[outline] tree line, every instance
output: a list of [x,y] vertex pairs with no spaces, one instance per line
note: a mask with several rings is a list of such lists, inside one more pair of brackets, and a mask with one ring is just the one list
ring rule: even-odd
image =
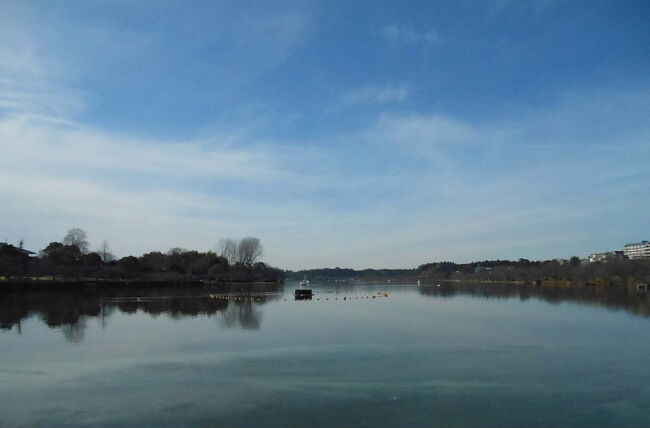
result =
[[574,256],[567,260],[556,260],[532,261],[525,259],[514,261],[501,260],[476,262],[463,264],[458,264],[451,262],[445,262],[425,264],[418,267],[418,276],[425,278],[440,279],[489,281],[493,282],[504,281],[530,282],[555,284],[568,283],[585,286],[596,285],[614,287],[620,287],[639,282],[646,283],[650,282],[650,260],[623,258],[591,263]]
[[263,246],[257,237],[246,237],[238,240],[230,239],[221,239],[214,250],[203,252],[175,247],[165,252],[155,251],[146,253],[138,257],[134,256],[116,257],[112,254],[108,243],[105,239],[95,251],[91,251],[86,232],[81,229],[76,228],[68,231],[61,242],[52,242],[39,252],[38,257],[32,257],[23,248],[5,244],[0,247],[0,276],[18,278],[32,277],[39,278],[50,276],[61,279],[72,278],[89,278],[113,280],[123,279],[167,282],[174,281],[197,280],[247,282],[256,281],[281,281],[284,277],[284,272],[262,262]]
[[312,281],[321,282],[326,282],[365,281],[379,281],[400,278],[407,278],[413,274],[414,269],[369,269],[357,270],[349,268],[343,268],[338,267],[334,268],[323,268],[294,271],[286,270],[286,280],[299,280],[306,278]]
[[468,263],[458,263],[446,261],[423,264],[414,269],[368,269],[358,270],[346,268],[301,270],[297,271],[287,271],[287,280],[299,280],[305,278],[310,280],[335,282],[340,281],[432,281],[441,280],[470,281],[544,283],[551,284],[570,283],[570,285],[600,285],[612,287],[623,286],[639,282],[650,284],[650,260],[632,260],[624,258],[591,263],[574,256],[567,260],[556,260],[534,261],[522,258],[518,260],[487,260]]

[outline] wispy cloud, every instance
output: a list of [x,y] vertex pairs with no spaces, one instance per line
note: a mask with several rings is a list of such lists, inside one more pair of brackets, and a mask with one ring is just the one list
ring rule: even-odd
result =
[[[459,79],[456,67],[467,63],[454,62],[430,81],[410,71],[429,69],[429,55],[409,55],[404,63],[382,68],[379,62],[386,60],[385,49],[363,51],[363,61],[378,61],[361,77],[367,86],[347,77],[358,64],[354,43],[329,44],[327,39],[301,49],[312,38],[327,33],[328,28],[316,28],[308,12],[293,4],[245,9],[220,2],[218,6],[187,8],[180,2],[163,2],[154,23],[146,21],[152,10],[129,2],[113,4],[130,22],[108,16],[102,6],[81,1],[78,8],[49,9],[24,2],[0,3],[0,237],[25,238],[30,248],[39,249],[74,225],[87,228],[92,241],[107,238],[119,255],[180,246],[207,249],[223,236],[258,235],[266,245],[267,261],[289,269],[310,266],[411,266],[438,259],[464,260],[497,257],[552,257],[579,254],[589,248],[603,248],[615,238],[632,239],[647,221],[649,178],[646,159],[650,158],[647,87],[637,87],[555,92],[534,106],[513,96],[513,109],[485,118],[463,113],[462,106],[477,102],[457,88],[439,101],[413,95]],[[415,28],[398,21],[373,35],[395,46],[449,48],[434,28]],[[483,88],[466,72],[478,97],[500,107],[506,85],[494,71],[495,88]],[[280,126],[275,119],[288,111],[300,111],[290,125]],[[354,88],[331,97],[323,96],[333,81],[337,88]],[[234,109],[247,110],[247,121],[226,115]],[[616,210],[627,212],[623,223]],[[152,25],[130,25],[141,20]],[[158,129],[169,124],[169,134]]]
[[422,145],[456,144],[475,140],[479,137],[476,131],[471,125],[445,115],[435,114],[416,114],[404,115],[384,114],[379,117],[374,133],[375,132],[396,143],[404,143]]
[[343,98],[344,103],[349,104],[375,104],[398,103],[404,101],[410,95],[410,90],[408,86],[404,84],[398,85],[369,86],[350,91]]
[[[321,265],[382,266],[411,266],[433,259],[464,260],[487,257],[545,257],[566,256],[597,239],[581,225],[605,222],[611,206],[633,209],[634,195],[650,185],[643,161],[650,153],[637,139],[648,132],[647,127],[634,127],[624,141],[615,133],[609,141],[627,148],[619,154],[605,141],[587,151],[558,138],[558,144],[546,146],[551,135],[561,136],[572,120],[559,111],[605,114],[586,97],[580,97],[550,114],[537,111],[515,121],[487,125],[471,123],[440,114],[382,114],[369,126],[345,134],[321,136],[336,143],[306,150],[299,144],[286,145],[253,136],[221,137],[191,141],[160,142],[119,135],[73,123],[62,124],[16,115],[0,121],[0,196],[4,205],[0,228],[17,239],[23,237],[41,247],[74,225],[88,228],[92,239],[108,238],[118,254],[136,253],[176,245],[208,249],[221,236],[256,234],[267,244],[268,261],[288,268]],[[612,109],[641,105],[620,95],[621,101]],[[540,137],[536,123],[544,116],[548,133]],[[549,248],[561,244],[564,252],[548,254]],[[620,175],[622,164],[633,176]],[[596,155],[606,149],[608,157]]]
[[43,246],[49,240],[62,239],[57,235],[72,224],[87,228],[93,238],[109,237],[119,255],[169,247],[173,241],[188,247],[210,248],[219,237],[255,233],[272,240],[279,239],[268,232],[287,223],[295,216],[309,218],[311,208],[297,200],[283,198],[285,206],[278,206],[274,188],[286,193],[287,184],[299,180],[300,176],[286,168],[287,159],[277,146],[266,147],[261,144],[245,149],[227,144],[220,145],[216,136],[210,141],[190,141],[161,143],[129,137],[117,136],[76,124],[64,124],[36,119],[30,116],[15,116],[0,121],[0,171],[0,193],[4,208],[0,228],[6,233],[18,230],[32,245]]
[[[29,113],[68,119],[91,114],[106,108],[105,103],[117,102],[110,97],[128,97],[138,92],[141,97],[133,97],[130,104],[139,103],[146,109],[156,105],[150,98],[167,97],[183,100],[191,97],[205,99],[217,103],[238,88],[271,71],[285,62],[308,40],[311,28],[308,8],[297,5],[282,7],[239,8],[223,3],[205,9],[184,7],[181,2],[172,0],[158,5],[156,13],[162,16],[175,16],[174,20],[160,19],[152,26],[133,25],[114,16],[130,16],[134,22],[153,18],[150,9],[136,4],[117,2],[108,11],[103,4],[82,4],[69,10],[52,5],[42,6],[12,1],[0,3],[0,113]],[[208,88],[197,95],[188,93],[198,87]]]
[[21,5],[17,3],[7,2],[0,5],[0,39],[4,42],[0,43],[0,114],[25,113],[41,115],[48,117],[69,117],[80,112],[84,107],[82,92],[71,88],[53,77],[60,72],[60,68],[50,57],[51,52],[36,37],[35,22],[31,19],[32,9],[31,5]]
[[273,162],[262,148],[237,149],[228,138],[213,137],[211,141],[195,141],[159,142],[122,136],[115,136],[80,125],[56,125],[27,115],[14,117],[0,122],[0,139],[9,143],[3,150],[5,168],[13,169],[13,165],[20,165],[23,171],[41,171],[46,170],[50,173],[63,172],[74,166],[75,171],[92,171],[96,173],[132,173],[160,175],[172,174],[176,177],[211,178],[229,177],[271,180],[282,176],[274,167]]
[[82,92],[43,81],[14,78],[0,75],[0,113],[24,113],[53,118],[64,118],[76,116],[84,110],[85,106]]
[[380,28],[380,34],[393,44],[414,44],[425,46],[431,46],[443,44],[443,41],[437,32],[433,29],[426,31],[419,32],[410,27],[391,25]]

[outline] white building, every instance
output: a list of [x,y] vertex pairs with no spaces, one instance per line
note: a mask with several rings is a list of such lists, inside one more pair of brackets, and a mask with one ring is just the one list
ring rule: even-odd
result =
[[624,251],[611,251],[609,252],[595,253],[588,255],[588,260],[590,263],[601,262],[605,262],[615,260],[620,260],[625,258]]
[[626,244],[624,248],[624,253],[629,259],[633,259],[650,258],[650,242],[646,241],[642,241],[642,242]]

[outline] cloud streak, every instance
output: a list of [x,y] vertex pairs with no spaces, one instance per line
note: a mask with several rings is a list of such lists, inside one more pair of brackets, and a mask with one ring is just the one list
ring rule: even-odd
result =
[[407,99],[410,93],[410,88],[406,85],[402,84],[398,85],[369,86],[351,91],[343,97],[343,102],[346,104],[356,105],[361,104],[382,104],[399,103]]
[[[336,44],[324,46],[331,38],[309,45],[310,38],[326,33],[306,9],[289,4],[262,10],[221,4],[217,7],[189,8],[174,2],[161,4],[154,21],[146,21],[151,10],[120,3],[135,20],[149,23],[151,28],[125,23],[98,5],[81,5],[74,11],[6,2],[0,9],[0,88],[0,236],[15,242],[22,238],[36,250],[61,237],[69,227],[84,227],[95,243],[107,238],[119,256],[175,246],[208,249],[221,237],[255,235],[264,241],[268,262],[287,268],[326,266],[377,267],[406,267],[429,261],[516,257],[547,258],[583,254],[590,249],[611,249],[611,242],[640,239],[635,234],[649,226],[647,217],[650,180],[647,170],[650,130],[645,113],[650,107],[646,86],[605,85],[555,92],[539,103],[516,103],[500,114],[468,114],[466,109],[483,100],[489,84],[475,81],[469,96],[459,104],[442,102],[448,88],[467,78],[467,62],[454,63],[443,76],[444,64],[413,62],[432,55],[412,55],[413,49],[371,49],[370,45],[337,39]],[[435,48],[451,61],[458,57],[434,30],[415,30],[405,22],[380,28],[381,37],[393,46]],[[499,89],[497,105],[506,97]],[[349,89],[328,94],[332,87]],[[297,112],[290,124],[283,119]]]
[[389,25],[381,28],[379,33],[388,40],[390,43],[395,45],[400,44],[420,45],[426,47],[440,45],[444,42],[435,30],[419,32],[410,27],[393,25]]
[[[645,126],[626,139],[614,142],[627,151],[603,159],[593,151],[609,150],[613,141],[587,153],[564,140],[550,147],[545,145],[551,134],[536,136],[539,111],[521,120],[480,126],[439,114],[426,115],[383,113],[368,127],[331,137],[341,144],[305,151],[300,144],[284,145],[264,139],[214,136],[204,141],[159,142],[122,136],[74,123],[58,124],[17,115],[0,120],[0,140],[2,144],[0,197],[7,203],[1,224],[4,230],[43,246],[71,226],[87,227],[93,239],[108,238],[120,254],[135,253],[177,245],[209,249],[221,236],[257,234],[267,243],[269,261],[288,268],[321,265],[383,266],[412,266],[428,260],[484,258],[486,253],[501,257],[563,257],[572,253],[549,254],[539,249],[562,242],[588,246],[589,234],[582,224],[604,221],[610,210],[599,201],[606,194],[609,204],[632,209],[634,203],[627,197],[648,188],[650,180],[640,160],[650,155],[646,146],[638,143],[638,136],[648,132]],[[546,121],[550,132],[560,136],[567,125],[567,119]],[[570,102],[565,107],[567,114],[576,109],[598,111],[602,108]],[[501,155],[504,150],[521,153],[519,162],[513,164]],[[616,167],[625,164],[630,176]],[[600,171],[596,178],[589,172]]]

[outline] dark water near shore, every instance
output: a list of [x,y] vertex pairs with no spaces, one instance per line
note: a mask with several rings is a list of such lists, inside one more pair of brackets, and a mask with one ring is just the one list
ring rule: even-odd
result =
[[[260,289],[238,300],[208,297],[217,291],[199,288],[129,289],[98,294],[69,292],[0,293],[0,427],[8,427],[406,427],[650,427],[650,301],[645,294],[599,294],[592,290],[545,290],[507,286],[446,285],[442,287],[394,285],[314,286],[315,298],[311,301],[293,302],[293,285],[284,288]],[[371,297],[379,292],[388,292],[388,297]]]

